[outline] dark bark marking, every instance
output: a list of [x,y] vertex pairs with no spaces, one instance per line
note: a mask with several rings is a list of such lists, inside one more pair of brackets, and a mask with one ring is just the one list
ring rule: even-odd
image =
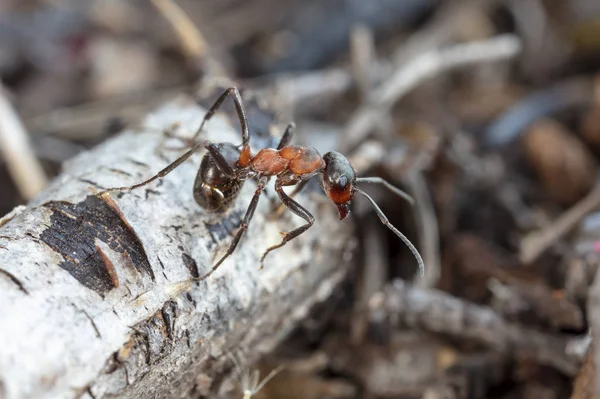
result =
[[128,384],[142,377],[149,371],[151,367],[159,362],[173,350],[175,333],[175,323],[177,315],[177,304],[173,301],[167,301],[160,310],[156,312],[149,318],[131,327],[132,334],[127,342],[113,356],[112,367],[108,367],[110,363],[105,366],[105,370],[109,370],[114,373],[116,367],[124,367],[128,375]]
[[116,287],[115,282],[102,256],[97,250],[95,240],[98,239],[106,244],[114,251],[130,257],[137,271],[147,274],[154,280],[154,275],[142,243],[129,224],[124,221],[124,216],[107,201],[95,196],[89,196],[83,201],[76,204],[64,201],[52,201],[42,205],[52,211],[50,227],[46,228],[40,235],[40,240],[62,256],[64,260],[59,265],[85,286],[102,295]]
[[132,175],[126,171],[119,169],[107,167],[106,169],[109,171],[113,172],[117,174],[125,175],[126,176],[131,177]]
[[165,270],[165,266],[160,257],[158,255],[157,257],[158,261],[162,269]]
[[80,177],[76,179],[83,183],[85,183],[93,187],[94,188],[98,188],[102,190],[106,189],[106,188],[91,180]]
[[[40,241],[40,239],[30,232],[26,232],[25,235],[26,236],[31,238],[35,243],[39,243]],[[50,226],[44,225],[45,227],[49,227]]]
[[177,304],[173,301],[167,301],[163,306],[161,312],[165,325],[167,333],[168,338],[172,340],[174,335],[175,323],[177,315]]
[[228,214],[223,218],[213,224],[207,223],[206,224],[207,229],[212,239],[208,249],[212,249],[221,242],[228,237],[232,236],[234,232],[240,227],[241,223],[241,211],[236,210]]
[[186,337],[186,344],[188,348],[191,348],[191,334],[189,330],[190,329],[186,329],[184,333]]
[[71,303],[71,306],[77,311],[82,313],[90,322],[90,323],[94,330],[97,337],[97,338],[101,338],[102,337],[100,332],[97,326],[91,316],[84,310],[79,308],[73,303]]
[[14,275],[7,271],[1,268],[0,269],[0,274],[4,275],[16,285],[20,291],[21,291],[27,295],[29,295],[28,291],[20,280],[17,279]]
[[183,262],[188,270],[189,270],[192,277],[197,278],[199,277],[199,272],[197,262],[189,255],[185,253],[182,253],[182,258]]
[[150,167],[146,164],[142,162],[136,160],[132,158],[126,158],[128,161],[138,166],[145,167],[143,168],[148,168]]
[[194,308],[196,308],[197,304],[195,300],[194,300],[192,295],[190,295],[192,294],[188,292],[184,295],[186,295],[186,299],[191,303]]
[[160,195],[161,193],[159,191],[147,188],[145,191],[145,199],[148,200],[150,196],[150,194],[156,195]]

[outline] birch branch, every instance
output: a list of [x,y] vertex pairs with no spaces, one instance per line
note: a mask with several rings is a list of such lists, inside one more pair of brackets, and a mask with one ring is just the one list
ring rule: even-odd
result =
[[[298,200],[314,213],[317,222],[308,232],[269,256],[262,271],[258,271],[260,254],[269,246],[282,240],[279,231],[288,231],[302,223],[288,212],[274,219],[268,199],[262,198],[248,232],[234,254],[205,282],[189,284],[184,291],[180,282],[205,273],[229,244],[256,187],[253,182],[247,182],[233,209],[224,215],[209,215],[193,201],[192,186],[202,153],[197,154],[165,178],[143,188],[111,197],[115,202],[101,200],[90,191],[140,182],[164,167],[180,153],[159,148],[161,129],[178,122],[184,131],[194,131],[204,112],[188,99],[178,99],[148,116],[139,132],[128,131],[67,163],[63,172],[25,210],[0,222],[0,398],[91,398],[188,397],[215,394],[232,369],[227,352],[243,353],[250,364],[279,343],[315,303],[326,300],[348,271],[351,227],[337,219],[336,209],[318,193],[299,195]],[[233,128],[223,116],[215,116],[206,127],[208,140],[239,142],[238,125]]]

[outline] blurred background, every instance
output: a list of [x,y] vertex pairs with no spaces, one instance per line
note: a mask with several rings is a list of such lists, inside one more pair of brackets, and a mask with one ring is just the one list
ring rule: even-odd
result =
[[[596,271],[600,249],[600,189],[597,177],[600,133],[600,2],[596,0],[145,0],[0,0],[0,216],[35,196],[69,158],[108,139],[161,104],[183,92],[191,93],[213,78],[228,76],[272,102],[274,108],[298,125],[297,140],[324,149],[337,149],[351,155],[361,174],[379,175],[404,188],[416,198],[416,207],[401,206],[383,190],[373,192],[389,218],[418,245],[427,265],[426,277],[414,287],[392,282],[398,278],[411,279],[415,272],[411,255],[362,203],[355,204],[362,259],[351,280],[301,326],[263,366],[265,372],[283,362],[290,365],[255,396],[267,398],[522,398],[527,399],[594,398],[595,371],[592,356],[586,357],[593,308],[587,306],[589,289]],[[408,302],[406,309],[392,311],[384,305],[395,295]]]

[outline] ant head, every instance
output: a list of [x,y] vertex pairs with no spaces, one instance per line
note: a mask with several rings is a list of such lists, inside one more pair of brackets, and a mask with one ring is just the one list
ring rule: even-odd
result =
[[326,165],[322,175],[322,186],[327,196],[335,203],[338,208],[341,220],[345,219],[350,214],[349,205],[355,192],[356,175],[354,170],[347,158],[340,153],[333,151],[326,153],[323,157]]

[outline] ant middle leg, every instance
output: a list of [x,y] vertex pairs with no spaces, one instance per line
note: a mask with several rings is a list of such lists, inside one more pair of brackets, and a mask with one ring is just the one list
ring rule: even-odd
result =
[[[300,181],[298,184],[297,183],[293,190],[288,196],[291,198],[293,198],[309,183],[310,179]],[[273,216],[274,219],[279,218],[282,214],[286,208],[286,206],[282,203],[277,203],[273,208],[274,213]]]
[[140,183],[129,186],[121,187],[110,188],[102,191],[97,195],[101,195],[109,192],[122,191],[130,191],[144,186],[154,181],[167,175],[179,166],[201,148],[203,148],[208,142],[204,141],[195,144],[192,148],[156,174],[150,178]]
[[264,268],[264,260],[269,253],[274,250],[283,246],[288,242],[297,237],[309,229],[314,223],[314,217],[311,213],[290,197],[284,192],[280,181],[276,181],[275,188],[283,204],[291,211],[298,216],[304,219],[307,223],[289,232],[283,233],[284,237],[279,244],[269,247],[262,256],[260,262],[260,269]]
[[199,127],[190,142],[195,142],[201,133],[206,122],[211,119],[214,114],[221,105],[227,96],[230,95],[233,100],[241,127],[242,139],[242,145],[244,146],[249,145],[249,125],[244,105],[239,90],[235,87],[230,87],[221,94],[206,113]]
[[263,178],[259,181],[258,186],[242,220],[240,228],[227,250],[225,254],[221,258],[211,269],[207,274],[193,280],[203,281],[216,271],[221,264],[233,253],[247,229],[249,224],[252,219],[258,204],[259,199],[268,181],[268,178]]

